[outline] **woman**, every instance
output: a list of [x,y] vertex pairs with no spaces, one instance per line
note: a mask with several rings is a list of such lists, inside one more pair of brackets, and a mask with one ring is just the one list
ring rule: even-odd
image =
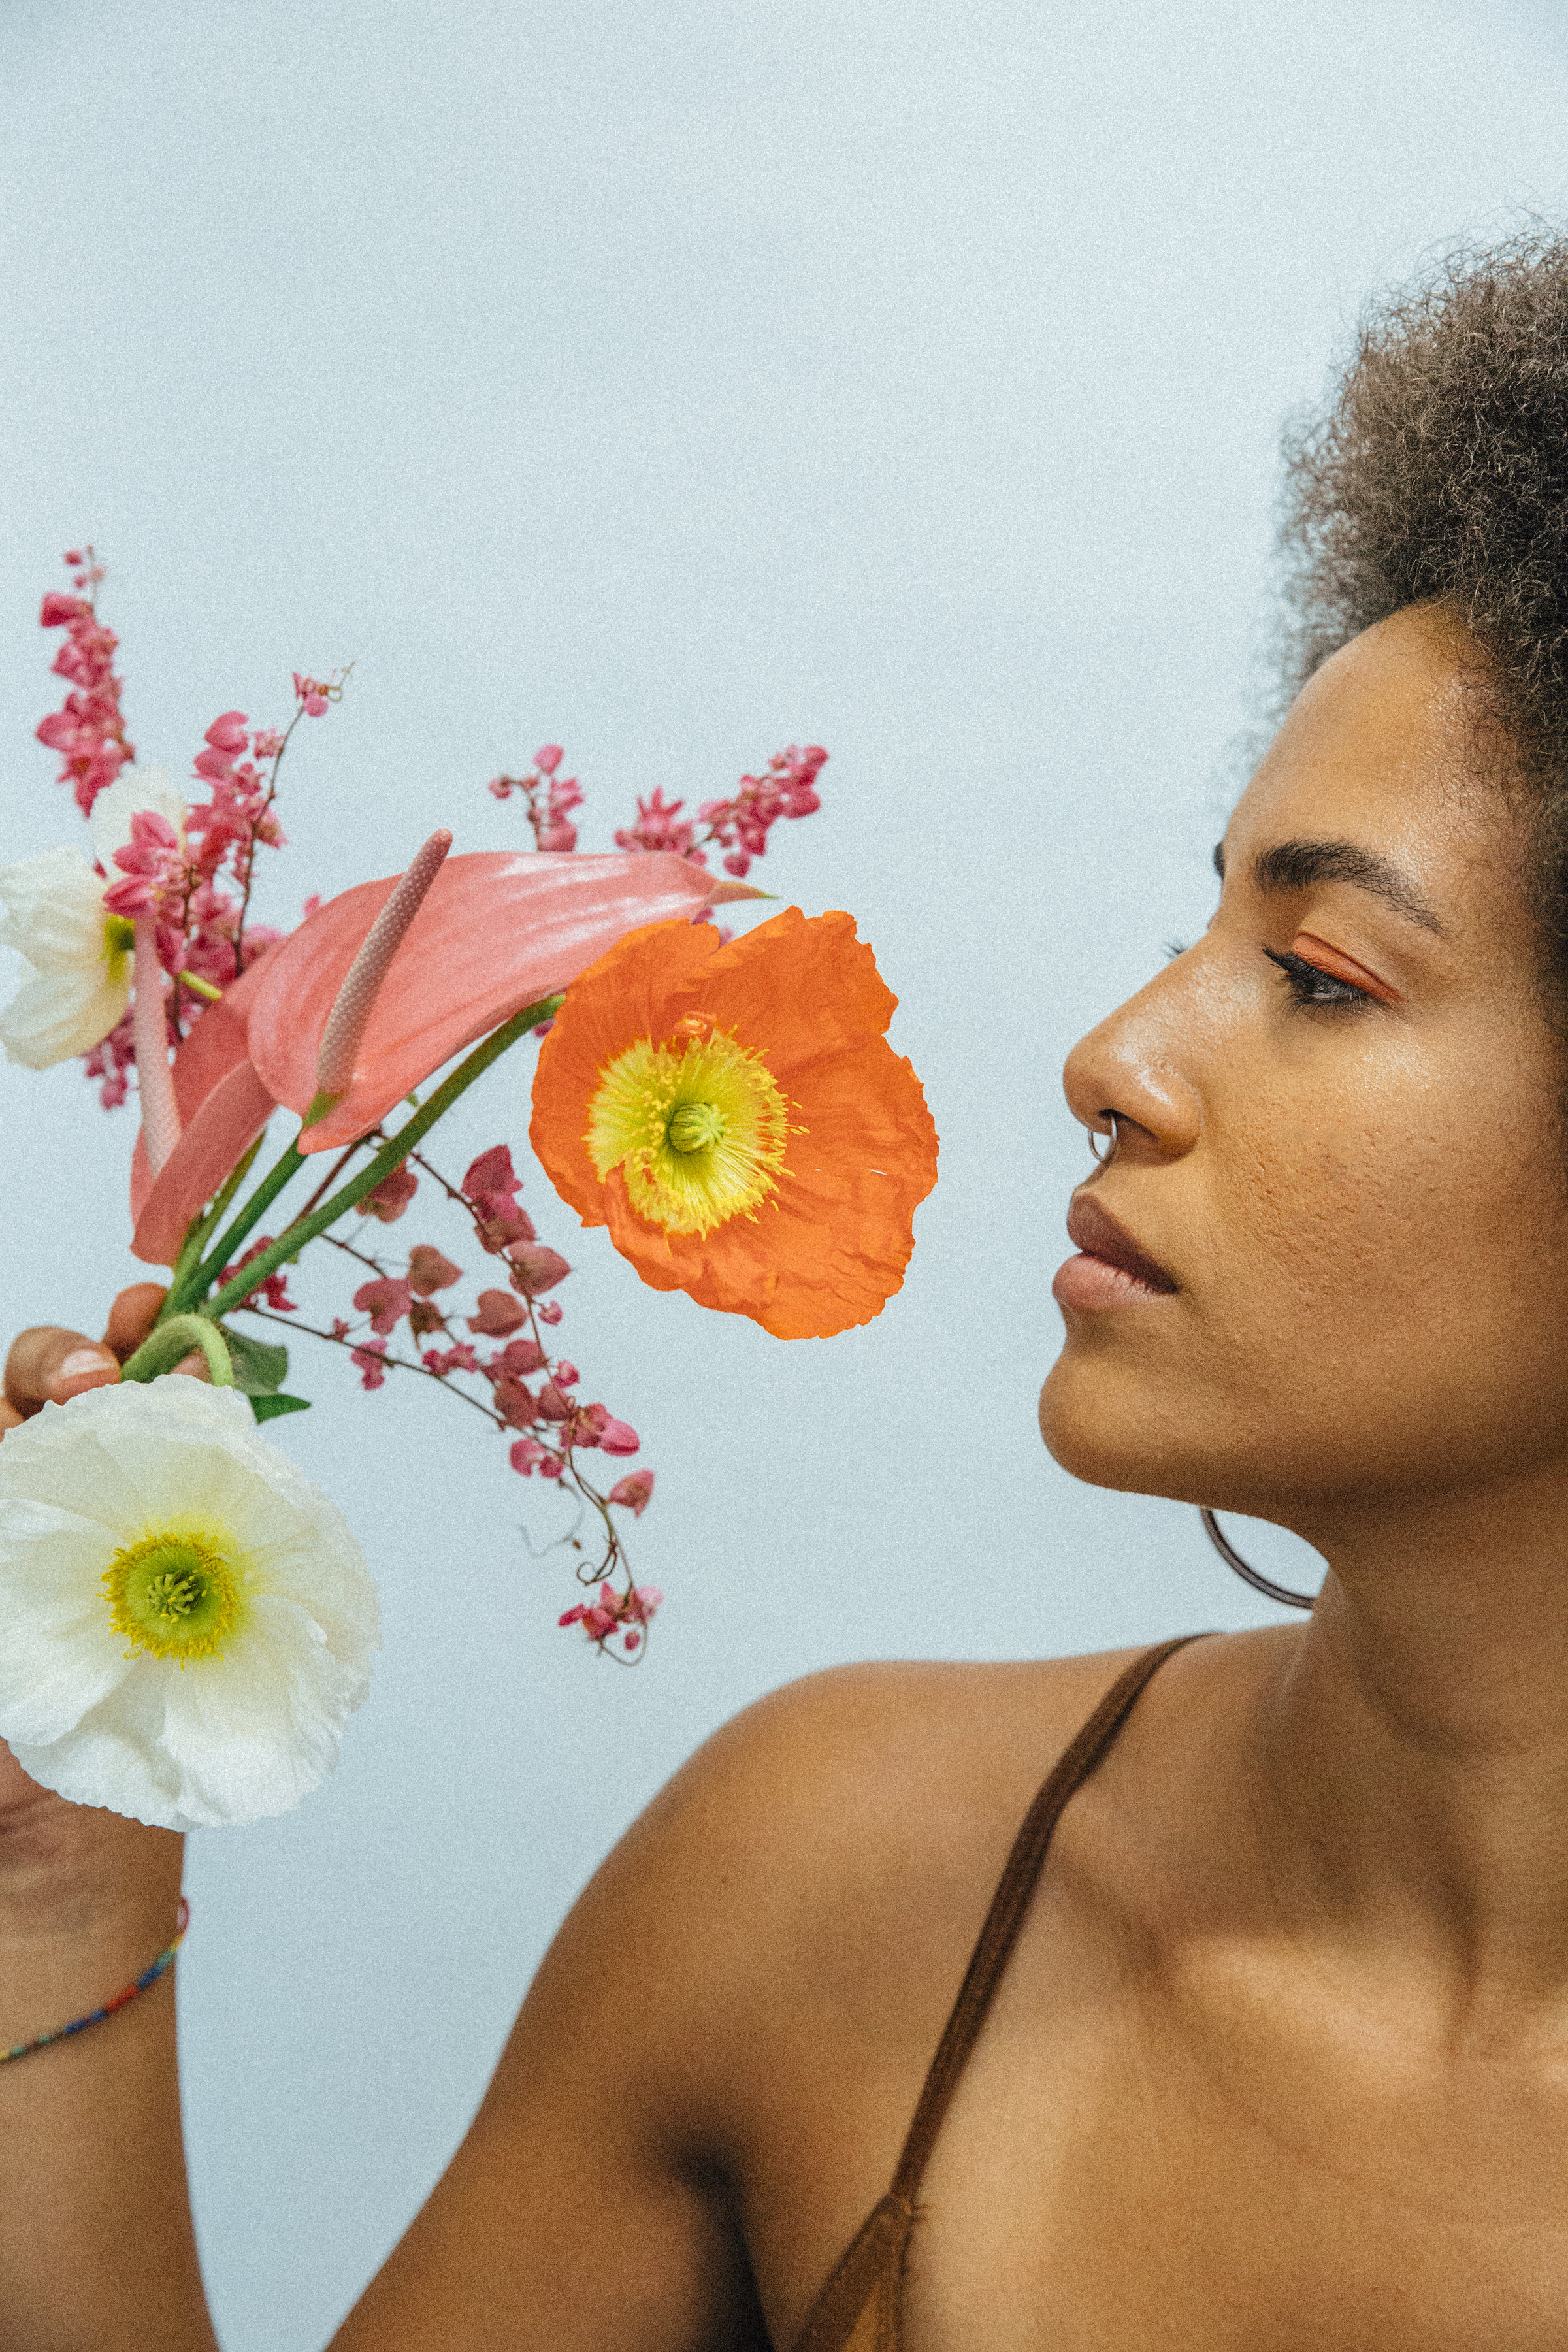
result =
[[[1420,2352],[1568,2345],[1568,241],[1539,239],[1461,263],[1373,323],[1332,415],[1294,447],[1289,523],[1302,688],[1225,833],[1221,904],[1208,933],[1073,1051],[1068,1101],[1112,1148],[1074,1199],[1058,1293],[1068,1336],[1040,1407],[1051,1452],[1088,1480],[1264,1516],[1300,1531],[1330,1562],[1311,1622],[1149,1654],[1095,1657],[1021,1665],[852,1667],[785,1690],[721,1731],[649,1810],[590,1885],[545,1961],[480,2111],[446,2178],[334,2341],[339,2352],[779,2352],[1140,2351]],[[161,1983],[106,2027],[0,2074],[0,2340],[37,2352],[210,2347],[182,2183],[170,1987]],[[179,1879],[174,1838],[37,1792],[13,1769],[0,1793],[0,2046],[91,2002],[166,1938]],[[114,1376],[73,1334],[18,1342],[9,1394],[24,1414],[58,1381]],[[1022,1817],[1064,1750],[990,1925],[942,2060],[927,2073]]]

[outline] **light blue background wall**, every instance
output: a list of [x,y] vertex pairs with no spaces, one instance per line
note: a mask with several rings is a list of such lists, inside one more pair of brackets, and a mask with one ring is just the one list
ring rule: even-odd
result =
[[[923,1073],[944,1145],[906,1290],[867,1331],[794,1348],[648,1290],[533,1181],[529,1202],[576,1263],[563,1334],[590,1388],[639,1426],[660,1484],[637,1561],[671,1597],[645,1670],[620,1674],[552,1627],[564,1586],[516,1534],[533,1491],[434,1392],[360,1394],[335,1357],[300,1367],[319,1404],[279,1436],[354,1520],[384,1582],[387,1648],[336,1780],[283,1822],[194,1842],[195,1928],[182,1965],[197,2214],[228,2352],[320,2345],[429,2187],[476,2102],[529,1970],[576,1886],[647,1794],[715,1722],[779,1680],[850,1656],[1060,1652],[1267,1615],[1209,1557],[1191,1511],[1075,1488],[1041,1455],[1032,1401],[1059,1328],[1047,1294],[1068,1190],[1089,1163],[1057,1084],[1071,1040],[1205,920],[1262,603],[1279,423],[1321,380],[1362,298],[1441,238],[1563,202],[1568,59],[1558,10],[1408,0],[1114,0],[1093,9],[989,0],[513,0],[7,2],[1,18],[0,782],[5,857],[70,838],[75,819],[31,730],[54,697],[34,612],[63,547],[89,535],[108,553],[134,740],[179,775],[216,711],[286,712],[289,669],[357,663],[348,699],[300,746],[268,911],[395,866],[437,821],[471,848],[518,837],[483,783],[553,735],[587,784],[590,847],[654,784],[706,798],[791,737],[830,746],[822,815],[783,831],[760,878],[807,908],[850,907],[902,1000],[895,1036]],[[0,1073],[0,1311],[95,1328],[129,1261],[123,1181],[132,1136],[71,1070]],[[449,1156],[526,1128],[521,1076],[492,1087]]]

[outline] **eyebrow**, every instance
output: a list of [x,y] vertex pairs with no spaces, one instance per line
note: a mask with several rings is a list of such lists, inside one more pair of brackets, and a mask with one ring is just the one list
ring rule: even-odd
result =
[[[1436,915],[1423,902],[1402,870],[1380,855],[1349,840],[1299,840],[1285,841],[1261,852],[1252,861],[1251,873],[1254,885],[1263,894],[1298,891],[1323,882],[1344,882],[1375,895],[1411,920],[1442,937],[1444,928]],[[1222,880],[1226,870],[1222,842],[1213,850],[1215,869]]]

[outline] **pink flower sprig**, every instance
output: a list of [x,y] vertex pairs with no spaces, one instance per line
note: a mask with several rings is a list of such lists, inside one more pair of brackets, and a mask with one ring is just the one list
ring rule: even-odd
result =
[[[641,1654],[658,1593],[644,1587],[641,1615],[613,1509],[641,1517],[655,1489],[652,1470],[631,1471],[603,1490],[589,1477],[584,1458],[597,1453],[622,1459],[639,1451],[637,1433],[600,1402],[584,1402],[577,1366],[550,1348],[545,1336],[561,1320],[560,1304],[547,1297],[571,1272],[566,1260],[542,1241],[518,1198],[521,1186],[507,1145],[482,1152],[455,1185],[419,1153],[361,1203],[366,1217],[358,1237],[322,1236],[363,1272],[352,1301],[357,1320],[335,1315],[329,1329],[294,1320],[290,1328],[347,1349],[364,1391],[379,1391],[392,1371],[413,1370],[459,1396],[508,1438],[510,1468],[574,1493],[601,1530],[591,1559],[574,1536],[579,1580],[621,1594],[614,1622],[603,1621],[604,1600],[593,1603],[594,1622],[568,1612],[562,1624],[584,1623],[603,1652],[628,1664]],[[444,1296],[462,1282],[462,1268],[430,1242],[414,1243],[401,1265],[366,1244],[367,1228],[401,1220],[420,1189],[416,1165],[466,1214],[474,1238],[505,1279],[479,1288],[469,1312]],[[267,1287],[237,1309],[276,1320],[297,1312],[286,1292]],[[418,1358],[398,1352],[395,1343],[403,1328],[422,1346]],[[258,1255],[258,1244],[224,1278]]]
[[665,1597],[658,1586],[634,1586],[620,1591],[608,1580],[603,1582],[595,1601],[579,1603],[562,1614],[557,1623],[563,1628],[581,1623],[589,1639],[604,1652],[618,1633],[626,1656],[635,1654],[643,1643],[644,1631]]
[[521,779],[503,774],[493,779],[488,788],[494,797],[504,801],[515,792],[523,797],[525,814],[538,850],[567,854],[577,846],[577,828],[570,820],[584,798],[574,777],[562,777],[558,772],[563,755],[562,746],[548,743],[534,754],[531,773]]
[[[667,801],[658,787],[647,800],[638,799],[637,824],[615,833],[616,845],[626,850],[673,850],[697,864],[707,865],[709,846],[715,844],[724,851],[722,868],[736,878],[744,878],[753,859],[766,852],[771,827],[782,818],[800,818],[821,807],[816,781],[829,754],[821,746],[792,747],[771,757],[763,776],[743,776],[734,795],[700,803],[696,823],[683,815],[684,800]],[[698,823],[707,828],[700,835]]]
[[[177,1044],[199,1018],[204,1005],[282,934],[247,920],[258,847],[281,848],[286,841],[275,811],[279,768],[295,725],[341,699],[352,665],[323,681],[294,673],[296,709],[288,727],[250,729],[245,712],[226,710],[208,727],[194,763],[195,796],[185,817],[184,843],[166,818],[147,811],[133,817],[132,843],[116,853],[105,901],[110,911],[154,918],[159,964],[171,982],[167,1008],[170,1044]],[[48,592],[42,602],[40,624],[67,631],[53,669],[70,682],[63,708],[45,718],[36,733],[62,758],[58,780],[70,783],[83,816],[135,755],[120,706],[123,682],[112,668],[119,640],[97,613],[97,593],[106,574],[92,547],[67,551],[74,593]],[[82,1060],[106,1109],[126,1102],[134,1068],[133,1020],[131,1013]]]
[[698,814],[708,830],[698,845],[700,850],[713,841],[724,849],[723,869],[736,878],[744,878],[753,859],[766,851],[770,828],[782,818],[796,819],[814,814],[821,805],[816,781],[829,754],[821,746],[791,747],[772,756],[762,777],[744,776],[733,797],[702,803]]
[[96,614],[97,590],[105,575],[91,546],[66,552],[75,594],[51,591],[44,596],[38,620],[45,629],[65,628],[67,638],[50,667],[69,684],[60,709],[47,716],[36,730],[37,739],[61,756],[58,782],[70,784],[79,813],[89,815],[100,793],[114,781],[122,767],[134,760],[134,748],[126,735],[121,699],[123,682],[114,672],[113,658],[120,641]]
[[[626,851],[671,852],[706,867],[712,845],[721,849],[724,871],[743,879],[753,859],[764,854],[773,824],[814,814],[821,805],[816,782],[829,755],[821,746],[793,746],[771,757],[762,776],[743,776],[733,795],[701,803],[695,818],[686,815],[684,799],[667,800],[660,786],[637,803],[637,821],[615,833],[616,846]],[[531,773],[521,778],[504,774],[493,779],[487,789],[500,801],[520,794],[538,849],[568,852],[576,847],[579,829],[569,820],[584,800],[575,778],[560,778],[563,747],[549,743],[535,753]]]

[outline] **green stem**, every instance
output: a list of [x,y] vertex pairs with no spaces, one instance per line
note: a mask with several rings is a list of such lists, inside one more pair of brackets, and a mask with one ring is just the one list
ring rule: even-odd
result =
[[162,1321],[122,1367],[121,1380],[148,1382],[167,1371],[198,1348],[206,1360],[213,1386],[230,1387],[234,1384],[231,1360],[223,1336],[208,1318],[192,1314],[177,1314]]
[[195,1307],[247,1234],[258,1223],[270,1203],[306,1162],[296,1144],[290,1144],[204,1260],[171,1293],[164,1309],[164,1318]]
[[170,1296],[176,1296],[199,1259],[203,1246],[219,1222],[258,1155],[265,1138],[265,1130],[253,1142],[218,1192],[208,1211],[192,1223],[173,1272]]
[[303,1247],[384,1181],[404,1160],[423,1136],[503,1052],[559,1009],[563,997],[556,993],[521,1010],[479,1045],[358,1174],[309,1215],[302,1216],[212,1297],[206,1311],[216,1321],[257,1290],[278,1267],[298,1256]]

